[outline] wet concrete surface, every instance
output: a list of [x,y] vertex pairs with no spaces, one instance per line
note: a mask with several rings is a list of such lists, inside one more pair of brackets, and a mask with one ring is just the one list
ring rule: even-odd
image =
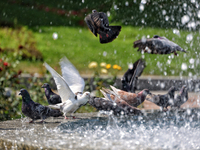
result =
[[[37,139],[41,141],[50,140],[50,139],[54,140],[52,134],[48,134],[48,131],[54,130],[62,123],[71,122],[75,121],[76,122],[83,119],[88,119],[100,117],[106,117],[105,115],[101,115],[97,112],[93,113],[75,113],[76,119],[69,118],[67,120],[62,117],[52,118],[54,117],[48,118],[46,119],[44,123],[41,123],[40,120],[36,121],[33,123],[29,123],[30,120],[27,118],[18,119],[14,120],[11,120],[0,122],[0,149],[20,149],[18,150],[25,149],[31,150],[40,149],[57,149],[57,147],[55,147],[44,142],[35,142],[36,140]],[[35,138],[34,137],[35,135],[39,136]],[[66,148],[68,149],[67,145]],[[49,135],[44,135],[47,134]]]

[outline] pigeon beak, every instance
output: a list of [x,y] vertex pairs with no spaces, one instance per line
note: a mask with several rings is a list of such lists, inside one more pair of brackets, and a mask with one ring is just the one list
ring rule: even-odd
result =
[[21,95],[21,92],[19,92],[18,95]]
[[41,87],[41,88],[45,88],[43,84]]

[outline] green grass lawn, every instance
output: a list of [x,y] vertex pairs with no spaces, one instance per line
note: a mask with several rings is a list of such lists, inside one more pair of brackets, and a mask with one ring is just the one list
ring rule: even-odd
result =
[[[83,74],[90,74],[93,72],[88,68],[88,64],[92,61],[109,63],[113,65],[116,64],[120,65],[122,69],[119,74],[123,74],[128,68],[128,64],[134,62],[141,57],[145,59],[147,66],[144,71],[144,74],[149,75],[173,75],[177,76],[182,75],[186,76],[191,75],[199,75],[199,65],[198,67],[199,59],[199,32],[180,31],[180,36],[173,33],[173,29],[164,29],[145,27],[141,27],[123,26],[118,38],[112,42],[107,44],[100,44],[98,39],[90,32],[84,23],[80,24],[80,21],[83,21],[85,15],[98,6],[101,11],[110,10],[111,14],[108,20],[112,20],[112,2],[110,1],[104,3],[100,2],[97,3],[90,0],[85,3],[67,1],[63,0],[59,2],[55,1],[50,2],[46,0],[42,2],[38,0],[22,1],[21,0],[11,1],[2,0],[0,3],[0,7],[3,13],[0,14],[0,23],[16,27],[21,26],[25,26],[33,32],[28,40],[35,44],[37,49],[42,53],[44,60],[59,71],[59,60],[65,55],[78,69]],[[142,54],[133,48],[133,42],[145,36],[151,37],[156,34],[162,36],[164,36],[178,44],[189,52],[187,54],[179,52],[179,56],[169,55],[162,55]],[[0,48],[6,48],[15,47],[26,43],[27,33],[24,37],[20,34],[20,38],[18,38],[18,33],[13,37],[7,38],[8,34],[0,31]],[[18,67],[26,72],[31,73],[37,72],[43,75],[46,71],[42,64],[44,63],[40,61],[35,61],[23,60]],[[190,42],[185,41],[188,34],[192,34],[193,38]],[[187,70],[182,70],[181,67],[182,63],[187,64]],[[55,31],[58,35],[58,39],[54,40],[52,36]],[[118,25],[122,23],[115,23],[111,22],[111,25]],[[65,11],[65,15],[58,13],[63,10]],[[194,64],[189,62],[194,59]]]
[[[142,28],[126,26],[123,26],[119,37],[112,42],[107,44],[100,44],[99,39],[94,36],[89,30],[85,28],[75,27],[41,27],[36,31],[34,32],[34,36],[37,42],[36,44],[38,49],[42,52],[45,61],[51,65],[59,70],[59,66],[58,61],[65,55],[77,68],[81,73],[87,74],[92,71],[88,68],[88,64],[92,61],[95,61],[99,63],[104,62],[112,64],[112,65],[117,64],[121,66],[122,70],[119,74],[123,74],[127,69],[129,63],[133,62],[142,57],[146,60],[146,64],[147,66],[144,71],[144,74],[149,75],[182,75],[186,76],[190,73],[198,75],[198,56],[199,46],[198,33],[184,31],[180,31],[180,38],[178,35],[174,34],[172,29],[166,30],[162,29],[148,28]],[[188,53],[184,53],[178,52],[179,56],[175,56],[174,54],[168,55],[162,55],[142,54],[133,48],[133,41],[134,41],[148,35],[151,37],[155,34],[164,36],[180,45],[182,47],[187,50]],[[41,66],[42,62],[31,62],[23,61],[22,64],[23,68],[36,68],[32,70],[34,71],[38,70],[39,73],[43,73],[45,72]],[[188,34],[193,34],[193,40],[190,42],[186,42],[186,38]],[[181,68],[182,63],[187,63],[188,69],[184,71]],[[58,39],[54,40],[52,36],[55,31],[58,35]],[[190,59],[195,59],[194,64],[190,64]],[[36,66],[40,66],[37,70]]]

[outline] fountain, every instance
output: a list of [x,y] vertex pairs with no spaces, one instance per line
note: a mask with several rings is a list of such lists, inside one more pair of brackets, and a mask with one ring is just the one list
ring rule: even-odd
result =
[[65,121],[62,117],[58,118],[49,118],[45,124],[38,124],[40,123],[30,124],[26,123],[27,119],[22,119],[3,122],[0,126],[0,147],[11,149],[40,149],[44,149],[48,148],[55,149],[200,149],[200,144],[198,140],[200,136],[199,133],[200,127],[199,123],[200,117],[200,109],[189,109],[178,111],[171,111],[165,112],[155,111],[151,112],[145,111],[143,116],[122,117],[118,117],[103,113],[76,114],[79,119]]
[[[46,119],[46,123],[41,123],[37,122],[33,124],[29,124],[27,118],[23,118],[19,119],[0,122],[0,148],[5,149],[89,149],[95,150],[110,149],[200,149],[200,144],[199,140],[200,136],[200,126],[199,122],[200,120],[199,97],[198,93],[194,93],[199,89],[198,71],[194,76],[192,72],[189,72],[188,77],[184,78],[183,74],[185,70],[190,69],[198,68],[199,62],[198,47],[194,48],[193,44],[193,40],[196,39],[199,41],[199,35],[189,33],[186,37],[186,43],[189,43],[190,48],[195,50],[196,56],[191,55],[191,59],[186,64],[185,62],[181,63],[182,70],[178,79],[173,80],[169,77],[159,79],[151,77],[138,79],[138,89],[142,89],[147,88],[151,90],[165,90],[163,91],[152,91],[157,94],[163,92],[167,89],[173,84],[188,84],[190,89],[188,102],[183,105],[181,109],[177,110],[170,110],[165,112],[160,111],[159,107],[149,102],[144,102],[143,108],[141,108],[143,115],[129,116],[115,116],[110,112],[77,113],[75,115],[77,119],[70,119],[66,120],[62,117]],[[180,0],[175,6],[167,5],[166,8],[159,3],[169,2],[166,0],[153,3],[147,0],[142,0],[139,3],[134,0],[130,2],[126,1],[123,5],[122,3],[113,2],[112,11],[106,13],[108,14],[116,12],[126,25],[137,25],[141,26],[140,30],[150,22],[149,19],[148,12],[150,8],[156,12],[160,12],[158,19],[153,24],[159,27],[160,19],[164,18],[164,22],[161,22],[161,27],[173,27],[173,34],[178,37],[182,36],[179,31],[181,29],[188,29],[189,31],[198,30],[200,22],[199,23],[200,13],[198,1],[194,0],[181,2]],[[168,59],[167,62],[160,62],[158,61],[156,65],[160,71],[165,76],[167,76],[167,71],[170,67],[164,67],[165,63],[169,65],[175,56],[171,55],[165,55]],[[123,12],[122,8],[132,5],[133,4],[138,5],[139,13],[135,14],[135,17],[128,18],[123,16],[130,16],[131,11]],[[169,12],[173,9],[175,14],[181,10],[182,16],[177,15],[173,16],[173,12]],[[57,33],[53,33],[56,40],[58,37]],[[171,71],[171,76],[175,72],[176,66],[175,69]],[[132,21],[139,18],[140,21]],[[158,57],[154,57],[156,61],[157,61]],[[148,65],[152,65],[149,60]],[[149,73],[153,75],[153,70]],[[142,58],[146,56],[142,54]],[[127,15],[122,16],[123,13]],[[180,2],[182,5],[178,5]],[[166,34],[168,34],[166,29]],[[151,58],[146,59],[151,60]]]

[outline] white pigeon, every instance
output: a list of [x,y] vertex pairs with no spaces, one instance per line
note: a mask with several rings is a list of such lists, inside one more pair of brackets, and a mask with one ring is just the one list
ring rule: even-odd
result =
[[87,92],[83,93],[84,88],[85,84],[84,80],[76,69],[70,62],[66,57],[65,57],[61,59],[60,64],[63,77],[56,72],[55,70],[46,63],[44,63],[44,65],[49,72],[50,72],[54,79],[57,87],[57,89],[62,101],[63,102],[55,105],[50,105],[48,106],[55,109],[59,109],[64,113],[65,119],[67,119],[66,115],[69,113],[73,114],[78,108],[87,103],[90,98],[90,92]]

